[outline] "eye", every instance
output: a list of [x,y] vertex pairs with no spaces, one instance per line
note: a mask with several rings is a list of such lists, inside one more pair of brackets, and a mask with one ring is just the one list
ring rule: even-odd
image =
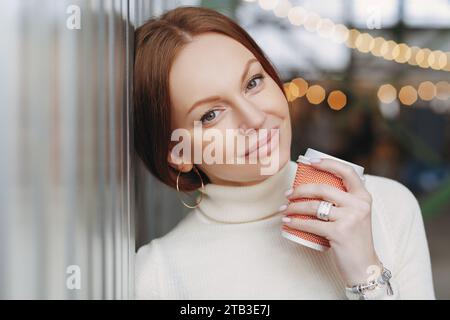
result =
[[[255,76],[248,82],[247,89],[250,90],[257,86],[258,85],[258,81],[256,80],[261,80],[261,82],[264,77],[262,74],[258,74]],[[250,88],[248,87],[251,86]]]
[[200,120],[203,124],[207,124],[215,120],[218,115],[220,114],[221,110],[211,110],[207,112],[200,118]]

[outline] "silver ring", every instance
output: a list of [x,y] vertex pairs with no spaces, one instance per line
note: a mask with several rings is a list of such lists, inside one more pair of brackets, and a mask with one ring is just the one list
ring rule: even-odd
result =
[[329,221],[329,219],[331,208],[334,205],[330,202],[326,201],[321,201],[319,205],[316,213],[316,217],[321,220],[328,221]]

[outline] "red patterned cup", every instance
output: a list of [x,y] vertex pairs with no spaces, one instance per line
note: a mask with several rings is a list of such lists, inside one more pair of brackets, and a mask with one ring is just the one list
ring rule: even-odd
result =
[[[337,160],[353,167],[362,180],[364,181],[364,168],[360,166],[329,155],[310,148],[308,148],[304,156],[300,155],[297,161],[298,165],[295,178],[293,185],[294,188],[300,184],[317,183],[322,183],[331,185],[344,191],[347,191],[343,183],[342,179],[327,171],[317,169],[303,162],[312,158],[328,158]],[[306,232],[291,228],[283,224],[282,229],[282,236],[288,239],[316,250],[324,251],[330,248],[329,240],[321,236]],[[288,214],[287,216],[295,218],[319,220],[316,216],[301,214]],[[323,200],[318,198],[302,198],[298,199],[292,200],[294,202],[300,201]]]

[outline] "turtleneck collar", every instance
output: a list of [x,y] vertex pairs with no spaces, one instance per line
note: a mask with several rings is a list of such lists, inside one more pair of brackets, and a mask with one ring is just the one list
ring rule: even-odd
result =
[[214,184],[206,184],[204,191],[203,198],[198,207],[199,211],[208,217],[216,221],[224,223],[238,223],[256,221],[266,218],[276,213],[281,205],[288,202],[284,194],[293,184],[297,167],[296,162],[290,161],[275,174],[257,184],[249,186],[229,186]]

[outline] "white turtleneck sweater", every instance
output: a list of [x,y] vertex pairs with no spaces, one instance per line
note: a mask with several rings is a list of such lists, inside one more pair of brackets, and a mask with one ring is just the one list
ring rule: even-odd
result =
[[[332,258],[330,250],[322,252],[300,245],[281,236],[281,215],[276,211],[287,201],[283,193],[290,188],[294,180],[296,169],[296,162],[289,162],[276,174],[254,186],[236,187],[209,184],[205,186],[205,193],[199,207],[188,214],[168,233],[139,248],[135,262],[135,299],[352,299],[358,298],[345,290],[345,285]],[[385,290],[376,289],[370,298],[377,299],[435,299],[429,253],[420,207],[414,195],[402,184],[392,179],[366,174],[365,186],[372,196],[372,225],[375,249],[381,261],[394,274],[391,280],[394,296],[388,296]]]

